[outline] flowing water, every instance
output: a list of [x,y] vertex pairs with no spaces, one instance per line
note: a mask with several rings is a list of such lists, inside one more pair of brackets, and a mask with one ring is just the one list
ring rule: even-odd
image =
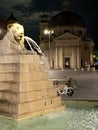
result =
[[15,121],[9,120],[4,117],[0,117],[0,130],[98,130],[98,102],[97,104],[89,103],[84,104],[82,103],[77,102],[75,103],[69,103],[71,102],[67,103],[66,104],[65,110],[57,111],[59,112],[54,112],[42,115],[42,116],[33,117],[28,119],[23,120],[17,123]]
[[30,49],[33,53],[34,51],[38,53],[36,54],[42,55],[43,55],[43,54],[40,48],[36,42],[31,38],[27,36],[24,36],[24,40],[25,39],[27,43],[30,48]]
[[44,64],[44,70],[48,72],[50,71],[50,69],[48,61],[48,56],[47,58],[41,50],[37,43],[31,38],[27,36],[24,36],[25,39],[32,53],[33,52],[35,51],[39,56],[40,54],[40,62],[39,60],[40,64]]

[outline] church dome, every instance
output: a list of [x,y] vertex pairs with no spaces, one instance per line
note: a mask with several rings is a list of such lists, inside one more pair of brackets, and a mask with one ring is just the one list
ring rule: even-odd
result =
[[86,25],[82,17],[74,12],[72,12],[68,10],[65,10],[52,17],[50,21],[49,20],[49,25],[50,27],[61,26],[73,26],[82,27],[86,27]]

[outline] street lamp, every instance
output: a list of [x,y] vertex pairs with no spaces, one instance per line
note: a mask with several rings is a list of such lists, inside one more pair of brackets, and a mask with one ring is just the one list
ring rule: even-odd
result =
[[50,49],[51,45],[50,47],[51,39],[51,34],[55,33],[54,32],[53,30],[45,29],[44,32],[45,35],[48,35],[49,41],[49,65],[50,63]]

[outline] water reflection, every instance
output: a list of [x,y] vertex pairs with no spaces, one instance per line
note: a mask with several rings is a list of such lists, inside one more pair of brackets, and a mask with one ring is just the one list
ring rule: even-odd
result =
[[98,128],[98,108],[91,105],[81,105],[77,103],[78,104],[73,105],[73,104],[70,105],[69,103],[66,109],[61,111],[49,113],[38,117],[28,118],[30,119],[23,120],[19,122],[14,121],[6,119],[5,117],[0,117],[0,130],[2,129],[3,130],[61,130],[59,129],[64,130],[97,130]]

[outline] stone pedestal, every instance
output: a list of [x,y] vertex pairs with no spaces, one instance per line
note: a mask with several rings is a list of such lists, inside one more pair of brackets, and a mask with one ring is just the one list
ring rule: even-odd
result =
[[10,54],[8,55],[1,55],[0,58],[0,114],[3,115],[16,119],[19,119],[29,117],[31,116],[43,114],[43,113],[57,110],[64,109],[64,106],[61,105],[61,98],[57,96],[57,93],[55,88],[53,88],[52,80],[51,82],[48,78],[48,73],[44,71],[44,64],[40,64],[41,60],[41,57],[37,55],[20,54],[14,55]]

